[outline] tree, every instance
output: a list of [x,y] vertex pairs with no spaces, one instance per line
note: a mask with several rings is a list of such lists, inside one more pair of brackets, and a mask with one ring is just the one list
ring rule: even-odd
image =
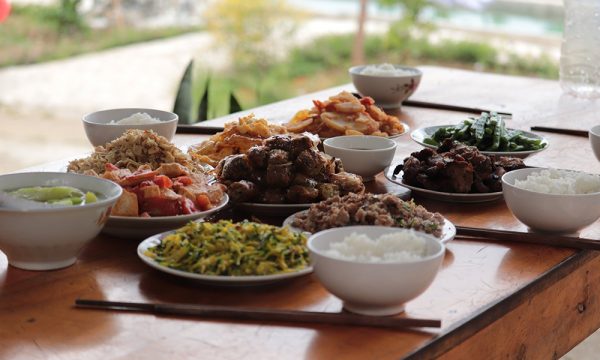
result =
[[293,8],[289,6],[285,0],[220,0],[213,1],[206,11],[204,16],[208,30],[215,36],[220,46],[228,48],[234,60],[234,64],[238,69],[253,68],[257,67],[262,70],[266,69],[273,64],[286,40],[296,30],[298,19]]
[[353,44],[352,59],[352,63],[355,65],[363,64],[365,62],[364,55],[364,50],[365,24],[367,17],[367,8],[368,0],[360,0],[360,10],[358,20],[358,24],[356,36]]

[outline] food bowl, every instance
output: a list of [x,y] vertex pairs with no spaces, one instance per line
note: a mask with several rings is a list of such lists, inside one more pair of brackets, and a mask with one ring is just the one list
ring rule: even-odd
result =
[[600,192],[581,194],[554,194],[538,192],[521,188],[515,186],[515,180],[525,180],[530,174],[544,170],[540,168],[525,168],[511,171],[503,175],[502,180],[503,195],[507,205],[515,217],[530,228],[541,231],[567,233],[575,232],[595,222],[600,216]]
[[354,136],[342,136],[325,139],[323,143],[325,153],[340,159],[342,161],[345,171],[360,175],[364,181],[369,181],[373,180],[375,175],[382,171],[391,164],[394,157],[397,144],[392,140],[387,138],[376,136]]
[[445,249],[444,245],[434,237],[425,233],[413,232],[417,236],[425,240],[426,248],[425,255],[422,259],[390,262],[363,262],[355,260],[346,260],[334,257],[326,252],[332,243],[339,242],[353,233],[364,234],[374,240],[383,234],[396,233],[408,233],[412,230],[380,226],[350,226],[325,230],[312,235],[307,242],[313,264],[315,275],[327,290],[344,302],[344,308],[349,311],[366,315],[385,316],[399,313],[404,311],[404,304],[424,292],[433,281],[443,260]]
[[600,125],[599,125],[592,127],[589,131],[589,138],[592,149],[594,154],[599,161],[600,161]]
[[[85,115],[82,119],[87,137],[93,146],[101,146],[121,136],[126,130],[131,129],[151,130],[171,141],[177,129],[178,116],[171,112],[159,110],[140,108],[123,108],[119,109],[114,109],[98,111]],[[145,113],[156,119],[160,120],[160,123],[138,124],[129,125],[121,124],[110,124],[111,121],[118,121],[137,113]]]
[[74,263],[80,250],[101,231],[108,217],[111,207],[122,193],[121,187],[114,182],[90,176],[68,173],[34,172],[0,175],[0,193],[25,187],[42,186],[71,186],[81,190],[94,192],[99,197],[96,202],[82,205],[42,207],[42,202],[34,208],[26,209],[0,204],[0,249],[6,254],[9,264],[18,268],[30,270],[48,270],[66,267]]
[[385,108],[400,108],[402,102],[412,95],[419,85],[422,77],[422,72],[416,68],[397,65],[393,65],[394,68],[403,72],[402,74],[390,75],[386,75],[384,71],[379,75],[361,74],[369,65],[352,66],[349,70],[353,84],[360,94],[364,96],[369,96],[373,98],[378,106]]

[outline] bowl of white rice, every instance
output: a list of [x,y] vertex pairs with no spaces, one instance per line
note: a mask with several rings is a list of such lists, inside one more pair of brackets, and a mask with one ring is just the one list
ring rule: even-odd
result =
[[385,108],[400,108],[402,102],[411,96],[420,84],[422,73],[418,68],[385,63],[381,64],[362,65],[351,67],[349,70],[353,83],[358,92],[363,96],[369,96],[373,98],[378,106]]
[[502,185],[504,198],[509,208],[515,217],[533,230],[567,233],[576,232],[595,222],[600,216],[600,175],[575,171],[537,168],[525,168],[506,173],[502,178]]
[[342,300],[346,310],[365,315],[384,316],[396,314],[404,311],[405,303],[415,298],[425,291],[433,281],[444,258],[445,246],[433,236],[412,230],[380,226],[349,226],[321,231],[309,237],[308,246],[313,264],[315,275],[327,290]]
[[98,111],[85,115],[82,119],[87,137],[93,146],[102,146],[111,141],[119,137],[128,129],[134,129],[151,130],[171,141],[177,129],[178,116],[171,112],[153,109],[139,108],[121,108]]

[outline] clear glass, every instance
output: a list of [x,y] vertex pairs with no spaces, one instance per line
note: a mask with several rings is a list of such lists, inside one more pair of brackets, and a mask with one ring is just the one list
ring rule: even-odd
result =
[[564,91],[575,96],[583,98],[600,98],[600,0],[564,0],[565,11],[563,39],[561,48],[560,69],[560,83]]

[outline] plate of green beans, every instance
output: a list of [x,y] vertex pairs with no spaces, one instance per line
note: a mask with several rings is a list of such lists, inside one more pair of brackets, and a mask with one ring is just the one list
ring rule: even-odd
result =
[[494,113],[483,113],[478,117],[471,117],[455,125],[447,125],[433,126],[417,129],[411,133],[411,138],[416,142],[426,147],[437,148],[445,139],[450,138],[470,146],[476,146],[481,153],[488,155],[509,156],[523,158],[548,148],[548,141],[540,135],[526,131],[507,128],[503,117]]

